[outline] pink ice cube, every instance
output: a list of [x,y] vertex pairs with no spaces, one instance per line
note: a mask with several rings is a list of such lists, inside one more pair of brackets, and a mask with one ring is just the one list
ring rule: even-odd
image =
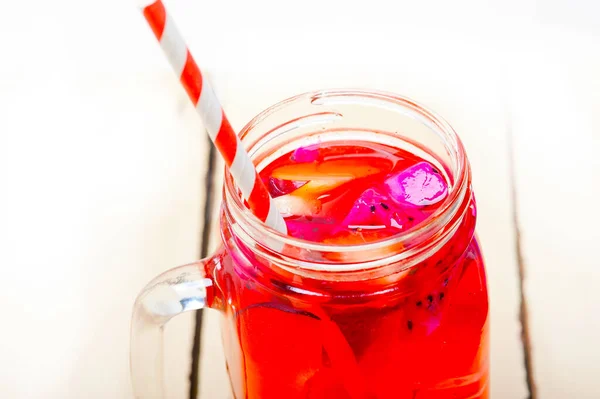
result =
[[391,198],[398,203],[406,203],[419,206],[423,206],[435,204],[446,197],[448,188],[445,180],[438,170],[433,168],[432,165],[426,162],[420,162],[405,170],[389,177],[385,181],[385,185]]
[[297,148],[293,153],[292,158],[293,161],[301,163],[312,162],[318,159],[319,153],[319,145],[309,145],[309,146]]
[[404,229],[408,221],[407,217],[388,196],[382,193],[380,189],[370,188],[363,192],[355,202],[352,208],[342,223],[342,226],[346,228],[368,230],[383,229],[387,227],[392,227],[398,229]]
[[307,183],[307,181],[301,181],[287,180],[279,179],[271,177],[269,179],[268,188],[270,193],[273,197],[277,197],[288,194],[301,187]]

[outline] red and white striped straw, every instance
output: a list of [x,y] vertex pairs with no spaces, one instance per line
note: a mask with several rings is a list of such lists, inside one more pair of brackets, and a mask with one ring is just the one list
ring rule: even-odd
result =
[[211,139],[222,156],[233,178],[254,215],[271,227],[283,233],[287,233],[286,225],[283,218],[277,209],[266,187],[261,180],[255,167],[237,135],[233,130],[209,82],[205,79],[193,58],[174,21],[167,11],[162,0],[156,0],[152,4],[142,7],[143,14],[159,42],[175,73],[180,77],[180,81],[204,123]]

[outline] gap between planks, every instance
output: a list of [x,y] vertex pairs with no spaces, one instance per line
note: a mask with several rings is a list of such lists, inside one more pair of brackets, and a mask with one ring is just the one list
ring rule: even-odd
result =
[[[215,151],[214,145],[210,142],[209,135],[205,135],[209,148],[204,188],[206,195],[206,199],[203,212],[203,222],[200,246],[200,258],[204,258],[208,256],[209,240],[211,229],[211,214],[213,207],[213,197],[212,192],[214,187]],[[193,344],[191,356],[190,386],[189,399],[198,399],[199,393],[200,376],[201,342],[202,332],[203,310],[196,311]]]
[[528,306],[525,291],[525,287],[526,267],[523,255],[518,208],[518,194],[516,186],[516,166],[514,154],[515,150],[511,116],[507,111],[507,118],[509,165],[509,174],[511,195],[512,215],[512,221],[515,234],[515,252],[518,270],[520,303],[519,312],[519,320],[521,327],[521,339],[523,346],[523,358],[526,376],[526,382],[528,393],[528,399],[537,399],[537,392],[534,377],[532,352],[531,337],[528,315]]

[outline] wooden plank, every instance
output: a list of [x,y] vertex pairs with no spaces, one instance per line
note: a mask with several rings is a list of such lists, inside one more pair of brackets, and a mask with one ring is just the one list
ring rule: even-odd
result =
[[[3,48],[12,61],[0,63],[0,152],[2,181],[0,200],[1,264],[5,266],[0,284],[0,297],[6,322],[0,345],[0,397],[61,399],[78,398],[132,398],[129,371],[129,318],[136,293],[154,276],[171,267],[197,259],[204,194],[201,190],[206,146],[200,124],[133,2],[106,0],[98,8],[73,0],[66,0],[59,5],[38,1],[27,4],[16,2],[9,6],[10,17],[0,25]],[[175,320],[166,330],[167,386],[169,399],[187,399],[193,326],[192,314]]]
[[595,251],[600,240],[600,215],[596,209],[600,192],[600,142],[598,134],[600,127],[600,78],[600,38],[581,31],[546,27],[536,38],[523,44],[520,65],[512,71],[514,78],[512,115],[517,181],[518,207],[525,272],[524,287],[528,306],[534,377],[538,397],[545,399],[579,398],[588,399],[600,397],[599,367],[600,307],[595,294],[600,283],[600,264]]
[[[6,233],[6,251],[2,250],[2,264],[7,265],[0,283],[0,301],[12,328],[5,329],[0,348],[3,361],[0,365],[0,396],[15,398],[131,398],[128,361],[130,313],[136,293],[154,276],[171,267],[192,261],[198,257],[198,241],[204,195],[201,190],[206,146],[193,110],[186,106],[184,94],[170,75],[159,76],[133,82],[127,77],[100,85],[90,84],[77,87],[48,84],[36,87],[35,105],[27,87],[0,94],[0,131],[10,133],[3,137],[3,162],[8,174],[2,185],[2,228]],[[187,383],[193,326],[191,317],[182,317],[166,330],[167,378],[169,398],[188,398]]]

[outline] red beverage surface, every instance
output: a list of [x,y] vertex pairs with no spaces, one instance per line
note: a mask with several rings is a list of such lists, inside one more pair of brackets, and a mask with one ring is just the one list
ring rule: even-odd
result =
[[285,216],[289,234],[298,238],[328,243],[353,244],[372,241],[392,236],[415,226],[429,217],[441,204],[446,195],[447,184],[439,170],[422,159],[408,152],[379,144],[367,143],[354,143],[349,145],[318,146],[303,148],[282,156],[262,171],[261,176]]
[[[475,221],[475,205],[472,199],[469,210],[455,234],[431,256],[409,269],[384,277],[345,283],[342,288],[332,282],[275,273],[267,262],[243,251],[231,250],[221,259],[216,277],[217,287],[228,296],[219,299],[226,315],[223,330],[228,369],[235,397],[243,399],[488,399],[488,304],[484,265],[477,241],[473,236]],[[447,184],[440,170],[411,153],[377,144],[359,142],[304,148],[282,156],[262,171],[261,175],[285,216],[290,235],[307,240],[346,245],[380,240],[410,229],[432,217],[447,195]]]

